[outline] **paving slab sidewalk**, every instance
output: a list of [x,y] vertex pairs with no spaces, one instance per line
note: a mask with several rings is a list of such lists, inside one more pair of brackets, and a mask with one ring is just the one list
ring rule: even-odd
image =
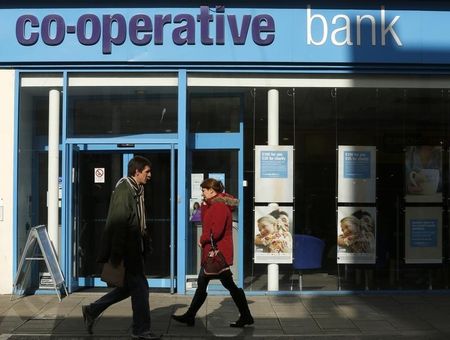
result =
[[[271,339],[383,339],[450,339],[450,295],[347,295],[326,296],[300,295],[248,295],[248,301],[256,322],[253,326],[242,329],[229,328],[228,323],[237,319],[238,312],[231,298],[227,295],[214,295],[209,297],[198,313],[195,327],[188,327],[171,320],[170,315],[174,313],[183,313],[188,306],[192,296],[163,293],[150,293],[150,301],[153,331],[162,335],[163,339],[248,338]],[[94,327],[94,335],[89,335],[85,330],[81,313],[81,306],[97,299],[104,293],[90,292],[78,292],[65,297],[60,303],[55,295],[36,295],[11,299],[11,295],[0,295],[0,340],[17,339],[129,339],[132,313],[129,298],[112,306],[101,315]]]

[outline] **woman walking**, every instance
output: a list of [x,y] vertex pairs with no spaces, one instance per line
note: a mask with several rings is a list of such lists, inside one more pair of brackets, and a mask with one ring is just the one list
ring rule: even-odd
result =
[[197,283],[197,288],[188,310],[185,314],[179,315],[172,315],[172,319],[190,326],[194,326],[195,322],[195,316],[207,297],[207,287],[211,279],[219,279],[224,287],[228,290],[240,313],[240,317],[236,322],[230,323],[230,327],[242,327],[253,324],[254,320],[250,312],[244,291],[236,286],[233,280],[231,270],[226,270],[215,276],[210,275],[206,275],[203,267],[211,249],[211,238],[219,251],[224,255],[226,262],[230,267],[233,263],[232,211],[238,205],[238,200],[232,196],[223,192],[224,188],[222,183],[212,178],[208,178],[201,183],[202,193],[204,200],[201,206],[202,234],[197,245],[202,248],[202,266],[199,273]]

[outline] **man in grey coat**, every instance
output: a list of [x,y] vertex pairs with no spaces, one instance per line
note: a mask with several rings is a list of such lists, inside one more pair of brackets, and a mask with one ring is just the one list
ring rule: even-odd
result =
[[131,296],[133,314],[132,333],[132,338],[141,339],[160,339],[152,333],[150,327],[150,313],[148,285],[144,270],[144,260],[149,250],[149,237],[145,221],[144,186],[151,177],[151,162],[144,157],[136,156],[128,163],[128,176],[119,180],[112,194],[98,259],[98,262],[103,263],[109,262],[116,267],[123,264],[125,268],[125,275],[123,287],[116,287],[98,300],[88,305],[82,306],[82,312],[87,331],[92,334],[95,321],[104,310],[113,304]]

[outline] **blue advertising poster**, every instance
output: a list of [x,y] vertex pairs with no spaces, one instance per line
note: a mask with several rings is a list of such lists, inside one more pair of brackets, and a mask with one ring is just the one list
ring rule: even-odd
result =
[[371,161],[370,152],[366,151],[344,151],[344,178],[361,179],[366,179],[370,178],[371,174],[370,169]]
[[375,203],[376,199],[376,146],[343,145],[339,145],[338,150],[339,163],[338,174],[338,203]]
[[436,247],[437,242],[438,219],[411,219],[410,221],[411,243],[411,247]]
[[261,178],[288,178],[288,155],[287,151],[267,151],[261,150]]
[[269,203],[273,202],[280,203],[293,203],[293,158],[293,146],[289,145],[277,146],[268,146],[256,145],[255,150],[255,202],[264,203]]
[[443,233],[442,227],[443,208],[440,206],[429,207],[425,206],[406,206],[405,211],[405,263],[442,263],[443,259],[442,245]]

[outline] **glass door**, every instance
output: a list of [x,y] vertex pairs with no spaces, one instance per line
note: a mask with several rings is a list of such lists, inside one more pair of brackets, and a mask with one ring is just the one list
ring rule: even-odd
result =
[[68,221],[71,237],[70,247],[71,251],[71,288],[106,286],[99,278],[102,267],[96,261],[100,247],[101,237],[105,226],[111,194],[120,178],[127,175],[127,163],[135,155],[140,155],[148,158],[152,163],[152,179],[145,187],[145,198],[147,225],[150,229],[153,246],[153,251],[146,265],[146,273],[151,287],[173,287],[173,257],[171,253],[173,238],[174,210],[172,206],[171,191],[174,182],[171,177],[174,172],[173,149],[154,150],[142,149],[138,151],[110,149],[97,150],[98,147],[92,147],[81,145],[72,149],[72,180],[70,198],[71,216]]

